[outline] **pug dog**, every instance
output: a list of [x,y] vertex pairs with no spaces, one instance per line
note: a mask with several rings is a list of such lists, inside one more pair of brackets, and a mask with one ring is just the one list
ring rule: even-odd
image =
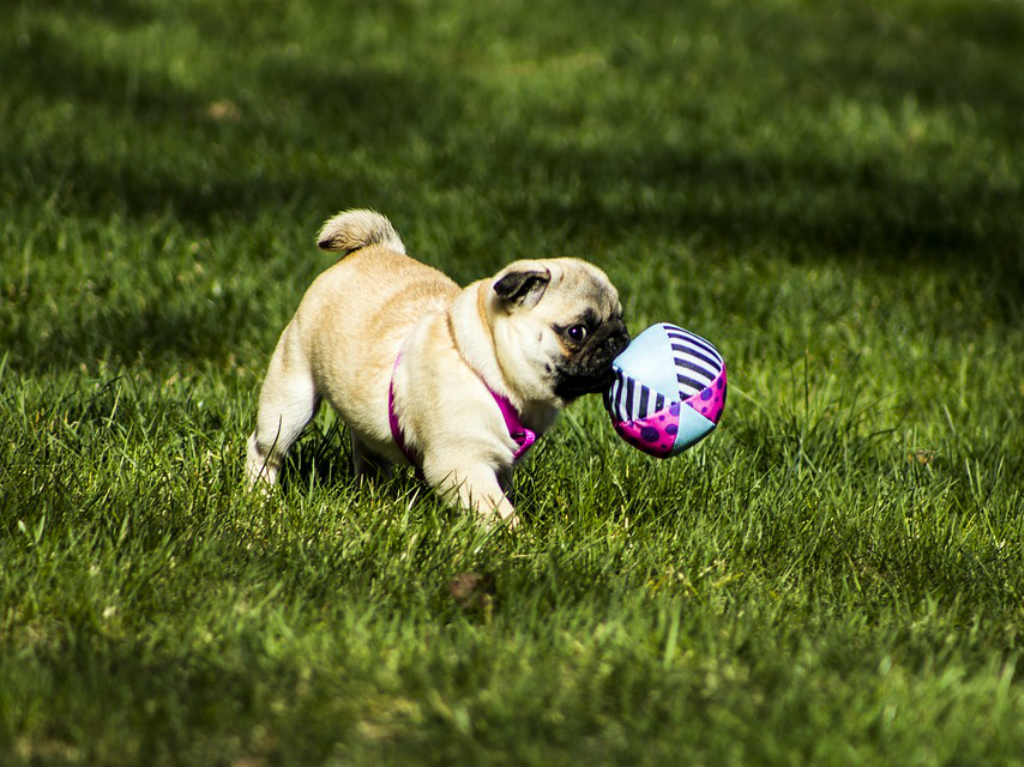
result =
[[323,224],[316,242],[321,249],[341,253],[342,259],[315,278],[277,342],[261,389],[256,428],[248,440],[247,473],[250,484],[275,483],[286,452],[326,399],[350,428],[356,473],[386,470],[393,464],[408,463],[446,502],[477,512],[485,519],[516,525],[519,521],[506,494],[514,464],[536,438],[552,425],[559,410],[582,395],[604,391],[613,381],[611,362],[630,342],[617,291],[601,269],[583,260],[562,257],[514,261],[492,277],[461,287],[438,270],[410,258],[389,219],[373,211],[356,209],[340,213]]

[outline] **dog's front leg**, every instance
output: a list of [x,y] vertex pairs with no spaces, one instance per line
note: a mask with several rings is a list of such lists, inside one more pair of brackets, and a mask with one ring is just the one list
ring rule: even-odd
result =
[[428,460],[423,467],[424,478],[436,492],[449,503],[456,503],[461,507],[475,511],[487,522],[494,522],[496,517],[511,528],[518,526],[519,520],[511,503],[503,492],[497,475],[493,468],[484,464],[476,464],[454,469],[449,466],[432,465]]

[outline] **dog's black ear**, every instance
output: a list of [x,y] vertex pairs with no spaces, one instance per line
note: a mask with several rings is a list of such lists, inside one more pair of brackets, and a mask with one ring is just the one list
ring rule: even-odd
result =
[[545,270],[523,269],[508,272],[495,281],[492,287],[496,295],[506,302],[513,303],[529,307],[535,305],[543,295],[551,279],[550,271]]

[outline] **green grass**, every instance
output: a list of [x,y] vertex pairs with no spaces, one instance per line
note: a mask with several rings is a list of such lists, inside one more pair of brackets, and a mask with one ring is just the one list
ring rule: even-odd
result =
[[[0,564],[0,762],[129,763],[1016,763],[1024,756],[1024,482],[1024,153],[1022,149],[1024,8],[1012,1],[580,3],[536,2],[241,3],[236,0],[36,0],[13,5],[0,32]],[[634,333],[656,320],[676,321],[714,340],[729,361],[731,395],[721,427],[701,445],[668,463],[646,458],[616,438],[596,397],[573,405],[516,475],[521,531],[490,533],[437,503],[410,477],[363,485],[352,477],[345,431],[324,411],[293,452],[281,491],[264,500],[243,491],[242,460],[264,366],[303,289],[330,261],[312,246],[317,225],[337,209],[373,206],[391,217],[412,252],[466,283],[520,256],[574,255],[596,261],[617,283]],[[452,577],[472,570],[493,579],[493,592],[464,608],[448,592]]]

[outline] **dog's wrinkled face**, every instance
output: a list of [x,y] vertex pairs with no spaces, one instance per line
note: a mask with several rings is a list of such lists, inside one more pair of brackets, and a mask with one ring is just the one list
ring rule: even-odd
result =
[[497,357],[504,373],[526,398],[561,406],[584,394],[602,392],[613,382],[611,362],[630,343],[617,291],[602,270],[588,263],[577,259],[560,258],[515,262],[497,274],[492,284],[493,297],[490,314]]

